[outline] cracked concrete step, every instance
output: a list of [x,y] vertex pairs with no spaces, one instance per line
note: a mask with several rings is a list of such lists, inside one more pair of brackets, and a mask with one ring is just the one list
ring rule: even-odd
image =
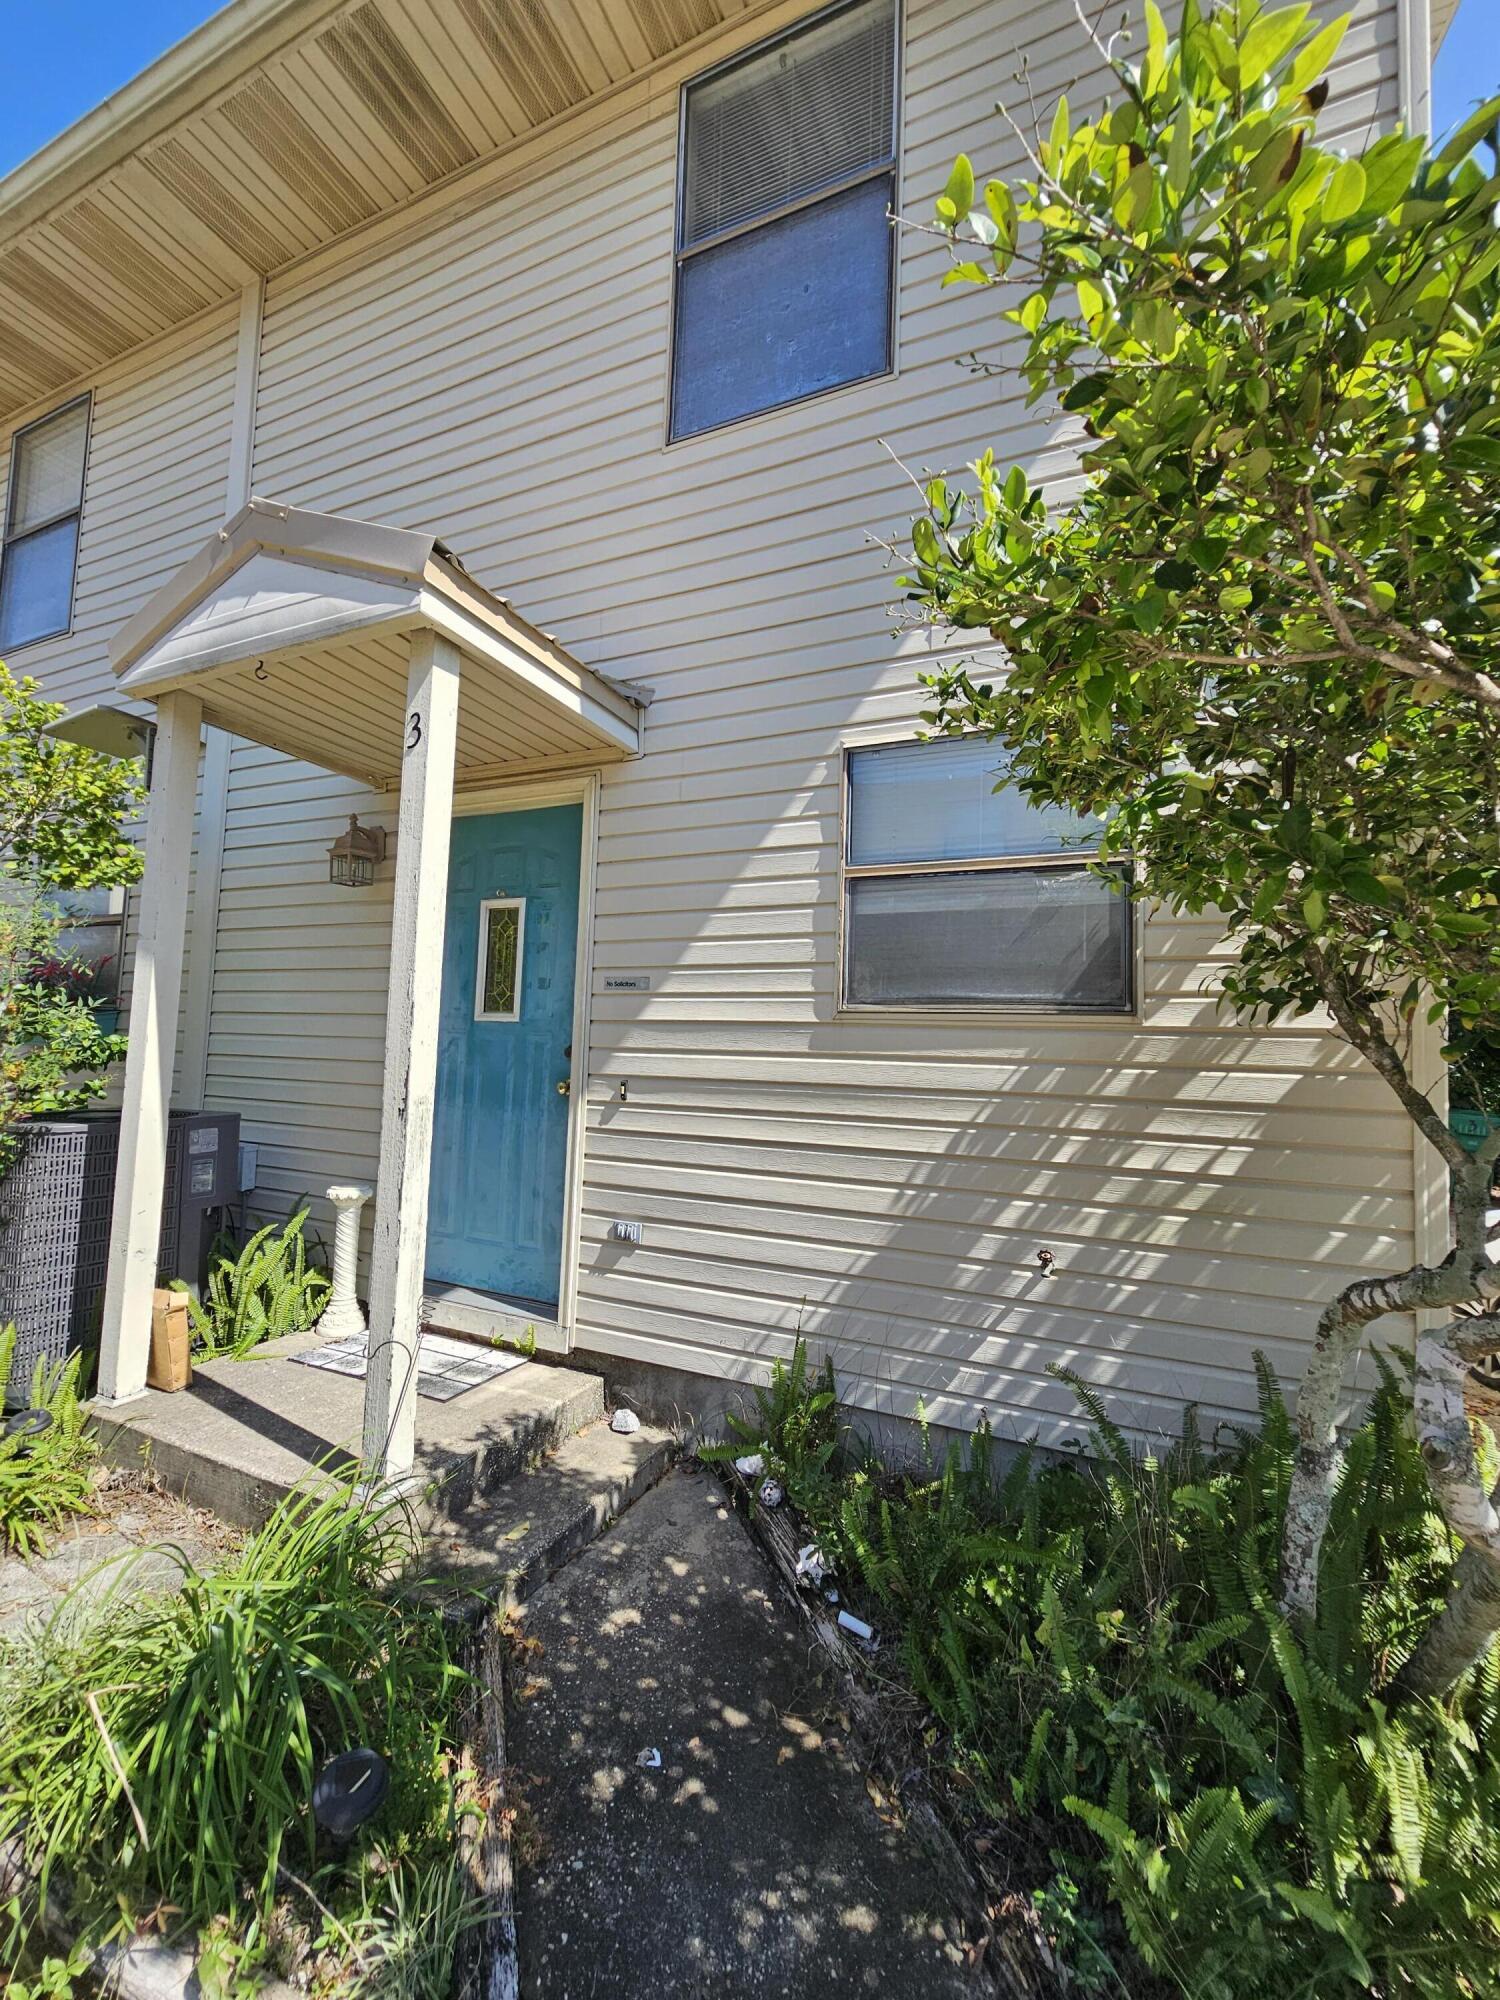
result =
[[437,1599],[455,1617],[478,1616],[490,1604],[516,1605],[528,1597],[598,1535],[663,1475],[676,1455],[677,1443],[671,1432],[646,1426],[628,1435],[617,1434],[602,1420],[570,1437],[538,1465],[512,1479],[464,1511],[430,1520],[416,1589],[425,1597]]
[[[346,1466],[359,1451],[364,1380],[300,1364],[294,1356],[321,1343],[316,1331],[267,1344],[241,1360],[221,1359],[199,1366],[189,1389],[170,1394],[149,1390],[129,1403],[93,1413],[107,1460],[117,1465],[150,1465],[168,1488],[240,1527],[258,1528],[293,1487],[316,1477],[316,1466]],[[530,1360],[446,1403],[418,1396],[415,1472],[433,1491],[427,1513],[458,1512],[599,1417],[605,1408],[601,1377]]]

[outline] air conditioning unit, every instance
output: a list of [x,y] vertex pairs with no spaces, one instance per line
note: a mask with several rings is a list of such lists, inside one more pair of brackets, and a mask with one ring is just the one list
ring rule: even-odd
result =
[[[73,1348],[96,1346],[101,1324],[120,1130],[120,1113],[98,1112],[66,1119],[30,1121],[22,1130],[20,1155],[0,1183],[0,1325],[13,1320],[18,1330],[9,1393],[23,1395],[39,1355],[57,1363]],[[209,1249],[240,1186],[239,1114],[178,1112],[170,1115],[157,1281],[181,1278],[198,1287],[204,1281]]]

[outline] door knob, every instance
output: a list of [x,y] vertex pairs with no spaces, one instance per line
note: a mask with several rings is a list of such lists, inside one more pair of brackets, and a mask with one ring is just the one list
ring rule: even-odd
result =
[[559,1095],[565,1097],[570,1095],[570,1079],[563,1079],[557,1083],[556,1088]]

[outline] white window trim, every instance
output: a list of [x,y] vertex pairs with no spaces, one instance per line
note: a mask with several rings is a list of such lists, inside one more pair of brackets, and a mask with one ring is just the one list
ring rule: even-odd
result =
[[[525,956],[526,897],[497,897],[481,900],[473,1020],[484,1023],[515,1023],[521,1018],[521,1011]],[[505,1011],[485,1011],[484,996],[490,911],[512,908],[518,912],[514,996],[515,1008]]]
[[892,186],[891,210],[899,215],[901,204],[901,166],[905,129],[904,68],[905,40],[905,0],[896,0],[893,25],[892,117],[891,152],[885,161],[684,249],[681,241],[684,206],[689,97],[693,89],[720,74],[748,62],[856,4],[859,0],[835,0],[830,4],[738,50],[707,69],[685,79],[679,87],[676,179],[674,196],[671,281],[668,301],[667,358],[662,437],[664,450],[673,451],[719,435],[730,428],[763,422],[833,396],[845,395],[899,375],[898,359],[901,231],[892,224],[887,307],[887,360],[885,368],[679,435],[673,435],[673,412],[676,380],[679,277],[684,263],[699,254],[880,177],[889,176]]
[[126,886],[119,885],[109,888],[109,909],[97,916],[87,916],[65,920],[62,929],[64,933],[71,929],[101,929],[108,925],[117,929],[117,939],[114,956],[116,965],[115,986],[116,999],[111,1003],[118,1010],[123,1008],[126,936],[129,919],[129,892]]
[[[3,649],[7,658],[36,645],[72,636],[76,608],[78,571],[82,541],[82,518],[86,493],[89,455],[92,441],[92,390],[86,390],[40,415],[12,433],[8,468],[3,539],[0,543],[0,584],[11,549],[72,518],[78,523],[68,598],[67,622],[52,632],[41,633]],[[81,405],[86,408],[83,459],[80,474],[78,505],[32,526],[19,535],[12,535],[11,522],[16,486],[17,455],[25,437]]]
[[[850,881],[869,877],[905,878],[927,874],[977,873],[1055,868],[1078,873],[1097,857],[1097,849],[1074,849],[1042,854],[926,862],[855,864],[848,860],[851,831],[851,762],[857,752],[923,740],[908,729],[894,732],[855,730],[840,746],[839,876],[835,971],[835,1015],[899,1022],[940,1020],[946,1024],[1002,1021],[1013,1026],[1030,1022],[1080,1027],[1141,1022],[1146,909],[1132,897],[1129,906],[1127,952],[1128,991],[1124,1007],[1100,1009],[1036,1002],[883,1003],[851,1000],[847,997],[849,972],[848,921]],[[1136,875],[1131,862],[1121,859],[1120,872]]]

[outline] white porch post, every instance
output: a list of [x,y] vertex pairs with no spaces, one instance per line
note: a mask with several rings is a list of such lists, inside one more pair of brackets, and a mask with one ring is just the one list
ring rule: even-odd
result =
[[128,1047],[99,1366],[99,1399],[112,1404],[140,1395],[145,1388],[164,1187],[169,1111],[184,951],[202,705],[198,697],[176,691],[160,698],[147,821],[140,917],[130,994]]
[[386,1030],[381,1135],[370,1287],[369,1361],[364,1405],[363,1462],[367,1482],[398,1478],[410,1469],[414,1457],[417,1340],[423,1291],[447,879],[453,797],[461,655],[451,641],[425,630],[412,637],[406,709]]

